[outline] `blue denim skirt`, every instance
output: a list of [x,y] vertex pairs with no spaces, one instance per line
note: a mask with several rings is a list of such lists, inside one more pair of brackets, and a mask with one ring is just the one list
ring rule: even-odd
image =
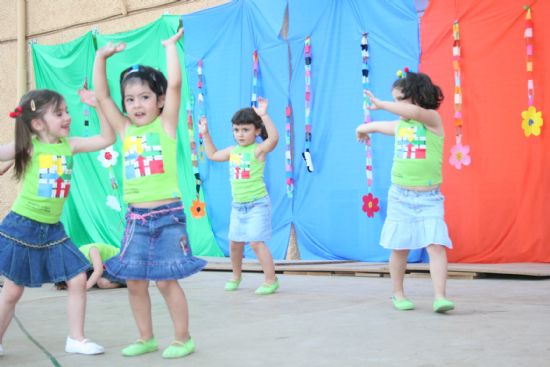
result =
[[444,220],[444,198],[439,189],[422,192],[405,189],[395,185],[391,185],[389,190],[387,216],[382,229],[380,242],[382,247],[390,249],[419,249],[434,244],[442,245],[452,249],[452,243],[449,237],[447,226]]
[[55,283],[68,280],[90,268],[89,262],[68,237],[61,222],[54,224],[49,224],[38,222],[10,211],[0,225],[0,273],[18,285],[28,287],[39,287],[46,283]]
[[144,208],[128,207],[125,235],[122,241],[120,254],[106,261],[105,267],[108,274],[113,277],[128,280],[153,280],[153,281],[182,279],[202,270],[206,264],[204,260],[193,256],[189,243],[186,228],[186,221],[181,202],[176,202],[153,208]]
[[271,239],[272,231],[272,208],[269,195],[262,198],[248,203],[239,203],[233,202],[230,219],[229,234],[228,233],[229,240],[237,242],[254,242],[267,241]]

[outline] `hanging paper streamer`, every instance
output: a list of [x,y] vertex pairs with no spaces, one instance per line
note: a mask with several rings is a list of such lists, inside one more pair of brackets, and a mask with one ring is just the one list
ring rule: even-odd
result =
[[286,148],[285,153],[285,163],[286,185],[287,198],[292,198],[293,196],[294,183],[293,178],[293,169],[292,154],[291,137],[292,115],[293,117],[290,101],[288,103],[285,113],[286,117],[285,128],[285,144]]
[[[197,74],[198,78],[197,87],[198,89],[197,98],[198,122],[201,118],[206,116],[205,111],[204,105],[203,80],[203,60],[199,58],[197,68]],[[204,146],[202,133],[199,133],[199,139],[198,158],[203,162],[205,155]]]
[[305,149],[302,155],[306,165],[308,172],[313,172],[314,168],[312,159],[310,151],[312,134],[311,133],[311,120],[310,116],[311,112],[311,65],[312,61],[311,48],[311,41],[309,35],[305,40],[304,54],[305,68],[305,142],[304,147]]
[[[368,217],[374,217],[374,213],[380,210],[378,205],[379,199],[373,196],[372,191],[373,176],[372,157],[372,148],[370,139],[367,139],[365,146],[366,154],[366,173],[368,194],[363,197],[363,205],[362,209],[366,213]],[[371,103],[367,93],[369,89],[369,74],[368,61],[369,57],[368,46],[368,34],[364,32],[361,41],[362,71],[363,101],[362,106],[364,114],[363,124],[370,123],[372,120],[369,107]]]
[[81,102],[83,102],[83,121],[84,125],[83,134],[85,137],[89,136],[90,117],[89,108],[89,104],[91,104],[95,107],[97,102],[96,101],[94,93],[88,90],[87,78],[85,76],[83,86],[78,92]]
[[192,110],[192,106],[189,101],[186,106],[187,116],[187,120],[188,136],[190,144],[190,148],[192,165],[193,173],[195,177],[196,181],[196,199],[192,203],[190,210],[193,217],[198,219],[203,217],[205,214],[205,203],[200,200],[200,190],[202,182],[199,171],[198,163],[197,148],[194,136],[194,128]]
[[535,94],[533,72],[533,56],[534,52],[533,47],[533,38],[534,34],[533,30],[532,11],[529,6],[525,6],[526,14],[526,19],[524,35],[526,47],[526,69],[528,78],[527,85],[528,109],[521,113],[522,119],[522,128],[526,137],[533,135],[538,137],[541,133],[541,129],[543,122],[542,111],[537,111],[534,105],[534,100]]
[[251,103],[251,107],[257,107],[258,95],[258,88],[259,68],[259,64],[258,53],[256,49],[253,53],[253,69],[252,86]]
[[118,188],[118,184],[114,175],[113,168],[117,163],[118,158],[119,154],[116,150],[115,151],[112,145],[102,150],[100,150],[97,158],[103,167],[109,169],[109,177],[111,186],[114,191]]
[[463,126],[462,109],[462,98],[461,75],[461,68],[460,63],[461,49],[459,27],[458,19],[453,24],[453,47],[452,45],[454,81],[455,85],[454,92],[454,109],[455,139],[455,144],[451,149],[451,155],[449,161],[449,163],[457,169],[461,169],[463,165],[468,166],[471,162],[470,151],[470,147],[466,145],[462,145],[462,130]]

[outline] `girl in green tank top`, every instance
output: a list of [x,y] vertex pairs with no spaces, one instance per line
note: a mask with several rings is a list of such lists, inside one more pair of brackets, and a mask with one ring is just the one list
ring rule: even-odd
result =
[[0,161],[14,160],[15,178],[22,182],[22,187],[9,213],[0,225],[0,274],[5,275],[3,290],[0,294],[0,351],[3,336],[14,314],[17,301],[21,298],[25,287],[38,287],[45,283],[64,281],[68,284],[68,297],[67,310],[70,331],[66,342],[65,351],[69,353],[92,354],[104,353],[103,347],[86,339],[83,330],[86,300],[86,274],[89,264],[66,234],[63,226],[59,221],[64,203],[71,186],[73,156],[78,153],[96,151],[113,144],[115,140],[114,133],[95,104],[93,92],[85,90],[80,91],[82,101],[96,108],[100,123],[100,134],[92,137],[68,137],[71,121],[64,98],[56,92],[49,90],[33,90],[24,95],[10,116],[15,119],[15,142],[0,146]]
[[446,298],[447,257],[446,248],[452,247],[444,219],[443,197],[440,193],[444,131],[443,122],[437,110],[443,99],[441,89],[425,74],[406,71],[405,75],[394,82],[392,90],[393,101],[378,100],[371,92],[367,92],[371,102],[370,110],[384,110],[400,116],[400,120],[368,122],[357,127],[356,132],[359,141],[369,141],[371,133],[380,133],[388,135],[395,135],[395,147],[392,171],[392,185],[389,190],[387,216],[382,230],[380,242],[382,246],[392,250],[389,263],[393,287],[393,306],[399,310],[412,310],[415,306],[405,295],[403,284],[409,250],[413,249],[426,248],[429,255],[431,274],[434,290],[433,311],[444,312],[454,309],[454,304]]
[[[245,108],[236,112],[232,118],[233,136],[237,144],[221,150],[216,148],[209,133],[206,118],[201,119],[199,129],[204,138],[205,151],[208,158],[213,161],[221,162],[230,161],[230,178],[233,200],[229,231],[230,249],[233,273],[232,278],[225,283],[225,290],[230,291],[237,290],[240,284],[243,253],[245,243],[249,243],[256,255],[262,267],[265,277],[265,282],[256,290],[256,294],[265,295],[274,293],[280,287],[275,274],[274,264],[271,253],[265,241],[271,238],[271,206],[265,185],[263,175],[266,156],[276,147],[279,137],[276,127],[267,113],[268,101],[259,97],[257,107]],[[258,144],[255,139],[259,136],[264,140]]]

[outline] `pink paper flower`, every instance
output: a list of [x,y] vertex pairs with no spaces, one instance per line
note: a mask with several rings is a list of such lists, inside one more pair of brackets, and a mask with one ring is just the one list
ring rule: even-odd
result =
[[367,195],[362,196],[363,204],[362,209],[367,215],[367,216],[372,218],[375,215],[373,214],[377,212],[381,209],[378,205],[379,199],[374,197],[371,192]]
[[470,147],[466,145],[464,147],[461,143],[457,143],[456,145],[451,148],[451,156],[449,160],[450,164],[457,169],[461,169],[462,165],[467,166],[471,163],[471,158],[469,155]]

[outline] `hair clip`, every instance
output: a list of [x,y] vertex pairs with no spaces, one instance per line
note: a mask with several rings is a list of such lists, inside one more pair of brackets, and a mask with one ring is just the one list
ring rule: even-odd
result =
[[21,106],[17,106],[14,110],[15,111],[10,112],[9,115],[10,117],[15,119],[15,118],[19,117],[22,113],[22,108]]
[[34,112],[36,111],[36,107],[34,99],[31,99],[30,104],[31,111]]
[[396,73],[396,74],[398,78],[402,78],[406,77],[409,72],[409,68],[408,67],[404,67],[403,70],[398,70]]

